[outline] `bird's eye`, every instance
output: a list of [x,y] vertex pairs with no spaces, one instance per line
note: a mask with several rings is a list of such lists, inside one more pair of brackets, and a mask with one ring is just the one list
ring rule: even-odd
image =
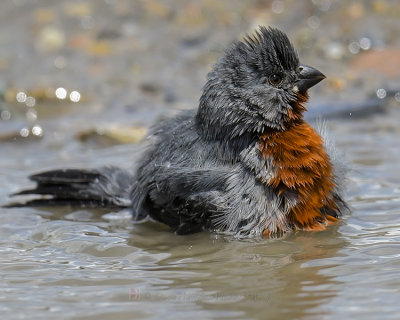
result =
[[278,74],[272,74],[269,78],[269,80],[271,84],[277,86],[275,85],[279,85],[282,81],[282,76]]

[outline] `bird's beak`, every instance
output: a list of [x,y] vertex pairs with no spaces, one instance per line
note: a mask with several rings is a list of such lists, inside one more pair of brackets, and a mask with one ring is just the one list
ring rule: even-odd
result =
[[323,74],[318,70],[309,66],[304,65],[300,65],[299,67],[300,71],[299,75],[299,79],[297,83],[297,87],[298,87],[300,93],[305,93],[308,89],[312,87],[321,81],[325,78],[326,78],[324,74]]

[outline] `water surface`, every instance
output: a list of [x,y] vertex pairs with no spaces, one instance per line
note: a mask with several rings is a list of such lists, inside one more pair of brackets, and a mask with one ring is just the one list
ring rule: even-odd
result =
[[[292,35],[303,61],[322,69],[329,78],[311,91],[310,115],[327,114],[341,105],[345,111],[353,103],[371,102],[370,94],[384,97],[379,89],[386,88],[383,113],[370,112],[355,116],[350,109],[330,121],[328,126],[349,166],[346,197],[353,211],[338,224],[320,232],[297,232],[275,240],[261,239],[240,240],[205,232],[187,236],[176,236],[159,223],[133,224],[128,212],[64,208],[0,208],[0,313],[2,319],[51,319],[58,317],[69,319],[339,319],[400,319],[400,183],[399,104],[388,89],[400,89],[397,82],[383,72],[361,73],[353,65],[353,58],[360,62],[368,53],[350,44],[366,37],[381,51],[398,44],[398,22],[390,1],[358,2],[350,8],[337,2],[325,1],[304,2],[300,1],[274,1],[274,8],[262,1],[197,2],[181,8],[177,1],[168,1],[168,6],[154,1],[100,1],[95,3],[59,1],[55,4],[20,0],[2,2],[0,42],[0,111],[3,117],[0,121],[0,206],[12,201],[8,195],[33,185],[26,177],[38,171],[63,167],[94,167],[111,164],[133,169],[144,145],[107,139],[101,134],[107,126],[148,128],[151,123],[180,109],[196,106],[205,75],[225,46],[245,31],[251,32],[254,24],[272,24],[281,26]],[[54,92],[59,86],[83,94],[80,103],[41,94],[47,90]],[[15,102],[19,90],[37,98],[34,106]],[[35,125],[42,128],[44,135],[21,137],[22,129],[31,130]],[[343,25],[336,21],[342,16],[347,18]],[[4,32],[10,24],[14,32]]]

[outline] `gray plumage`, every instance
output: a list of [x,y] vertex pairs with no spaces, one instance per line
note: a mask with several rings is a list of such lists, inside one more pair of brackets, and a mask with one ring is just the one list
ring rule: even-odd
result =
[[[271,234],[288,231],[293,227],[287,224],[287,214],[298,202],[296,192],[279,193],[268,184],[277,172],[272,159],[262,157],[259,147],[259,136],[267,130],[281,131],[286,129],[288,116],[297,100],[297,94],[301,88],[301,70],[298,57],[286,35],[277,29],[261,27],[253,37],[249,36],[228,48],[209,74],[200,99],[199,109],[184,111],[177,116],[161,123],[153,129],[150,146],[140,161],[135,174],[116,168],[111,167],[90,171],[86,179],[79,181],[79,174],[73,179],[69,179],[68,170],[41,174],[31,177],[38,182],[38,188],[24,193],[53,194],[53,199],[92,200],[101,205],[127,206],[133,209],[133,220],[140,220],[149,216],[170,226],[179,235],[207,229],[230,233],[239,236],[259,236],[267,229]],[[59,185],[59,192],[50,190],[52,185]],[[56,182],[57,175],[62,177]]]

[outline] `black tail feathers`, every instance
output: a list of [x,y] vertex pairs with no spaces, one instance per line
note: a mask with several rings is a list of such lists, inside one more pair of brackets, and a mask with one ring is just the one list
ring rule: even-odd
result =
[[13,195],[13,196],[24,195],[40,195],[41,198],[30,200],[24,203],[14,203],[6,206],[10,207],[35,206],[63,206],[67,205],[77,207],[128,207],[131,205],[130,192],[132,181],[132,177],[131,173],[124,169],[113,167],[105,167],[94,170],[66,169],[48,171],[32,175],[28,178],[37,183],[35,189],[24,190]]

